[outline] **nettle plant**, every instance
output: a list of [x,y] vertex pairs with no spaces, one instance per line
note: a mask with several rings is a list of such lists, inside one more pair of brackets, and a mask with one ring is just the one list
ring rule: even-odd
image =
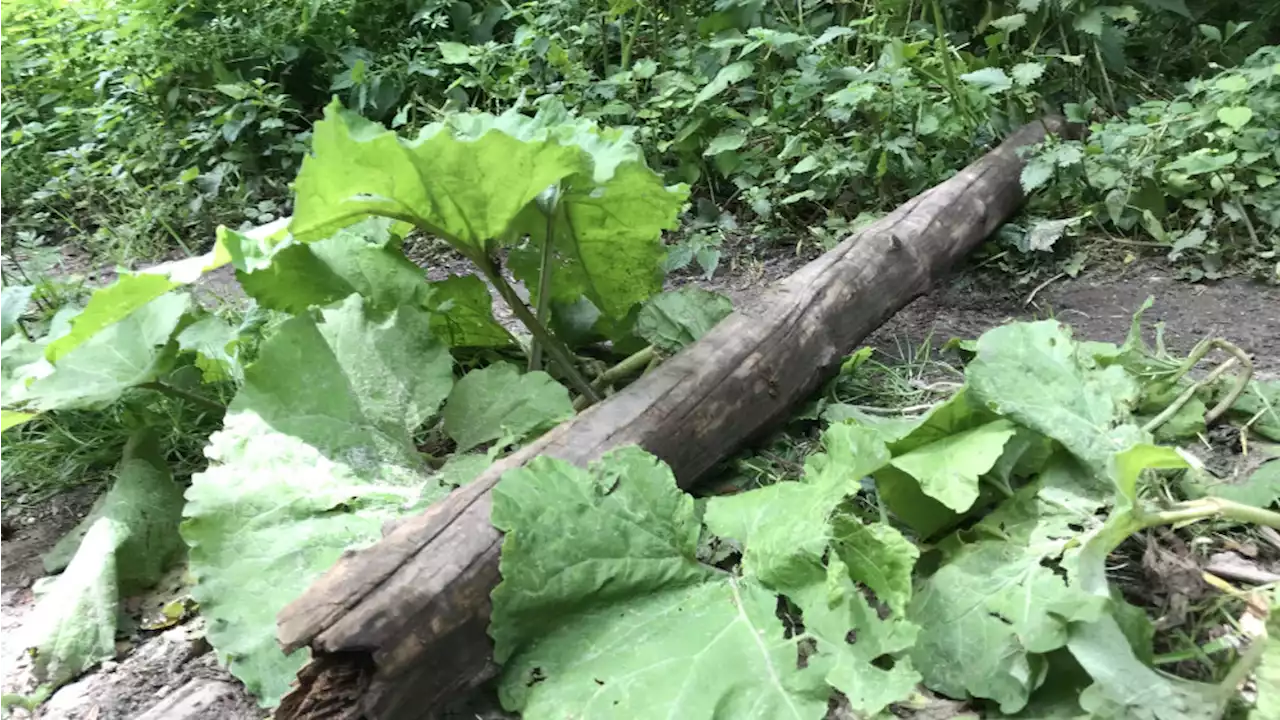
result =
[[[296,181],[296,215],[247,233],[222,229],[210,254],[128,275],[93,294],[84,310],[62,310],[40,338],[19,323],[31,293],[8,287],[4,294],[3,397],[5,429],[44,413],[103,408],[143,392],[161,392],[223,420],[204,448],[210,466],[193,477],[184,499],[144,423],[122,459],[116,483],[49,568],[62,571],[40,603],[32,649],[38,674],[58,685],[113,654],[119,597],[153,584],[187,547],[194,596],[208,623],[208,637],[232,672],[268,705],[279,700],[305,657],[284,657],[274,639],[274,616],[348,548],[377,540],[384,521],[424,507],[475,476],[503,451],[574,415],[576,404],[568,389],[540,367],[543,352],[585,407],[665,353],[691,341],[729,312],[728,300],[698,289],[662,294],[663,230],[672,226],[686,196],[684,187],[665,187],[625,134],[571,119],[555,107],[537,115],[459,115],[426,128],[411,141],[332,104],[315,128],[314,145]],[[187,290],[202,274],[229,263],[256,307],[238,327],[201,307]],[[404,234],[414,228],[446,241],[473,262],[479,273],[432,282],[400,250]],[[638,353],[591,379],[574,349],[602,337]],[[525,343],[495,320],[487,279],[533,336]],[[229,405],[214,400],[210,386],[235,388]],[[523,354],[525,369],[503,360]],[[527,285],[530,308],[515,286]]]
[[[1253,257],[1270,264],[1280,252],[1280,154],[1276,149],[1280,134],[1280,48],[1270,47],[1258,51],[1239,67],[1189,83],[1186,93],[1169,101],[1149,101],[1131,109],[1127,115],[1092,127],[1087,141],[1049,143],[1031,160],[1022,174],[1023,187],[1029,190],[1052,184],[1048,191],[1085,202],[1092,214],[1124,232],[1140,229],[1168,249],[1170,260],[1193,259],[1198,263],[1187,271],[1192,279],[1221,277],[1221,268],[1229,260]],[[1267,273],[1280,279],[1280,264]]]

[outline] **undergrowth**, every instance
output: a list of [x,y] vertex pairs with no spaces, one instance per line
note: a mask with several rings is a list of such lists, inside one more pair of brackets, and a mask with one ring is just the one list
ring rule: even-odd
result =
[[[670,182],[686,182],[702,204],[689,220],[732,223],[732,231],[769,242],[830,244],[857,225],[945,178],[1016,126],[1051,111],[1096,125],[1083,158],[1068,144],[1055,158],[1059,199],[1002,235],[1010,250],[1038,261],[1086,215],[1165,248],[1193,279],[1274,266],[1269,178],[1276,176],[1277,160],[1258,153],[1276,116],[1264,42],[1273,37],[1280,10],[1249,3],[1150,0],[1133,5],[1051,0],[993,3],[963,0],[767,3],[745,0],[692,2],[426,3],[407,15],[397,3],[279,0],[263,4],[20,0],[3,9],[4,251],[12,256],[19,236],[47,245],[73,244],[119,264],[199,251],[215,225],[258,225],[292,212],[287,185],[296,175],[313,124],[332,95],[366,116],[410,133],[450,113],[561,103],[582,117],[632,127],[650,162]],[[718,234],[695,228],[673,253],[672,267],[717,268]],[[1180,167],[1215,150],[1218,166]],[[1100,181],[1087,159],[1107,158]],[[1156,192],[1169,192],[1171,208],[1157,207]],[[1139,143],[1135,134],[1143,124],[1153,131]]]

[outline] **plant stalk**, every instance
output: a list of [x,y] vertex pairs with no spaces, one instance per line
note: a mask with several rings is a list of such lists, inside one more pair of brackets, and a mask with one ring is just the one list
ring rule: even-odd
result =
[[539,321],[509,283],[505,279],[490,257],[482,256],[483,263],[477,263],[484,275],[496,288],[516,316],[533,336],[535,340],[541,343],[556,364],[564,374],[571,387],[577,392],[589,399],[592,404],[600,400],[599,394],[594,390],[578,368],[569,349]]
[[[550,284],[554,258],[554,234],[555,218],[558,207],[558,187],[548,208],[543,209],[546,215],[545,237],[540,259],[539,279],[537,289],[537,298],[536,317],[539,323],[546,327],[548,320],[550,297]],[[529,371],[541,370],[543,346],[535,336],[531,344],[528,367]]]
[[218,402],[197,394],[167,384],[159,381],[153,381],[140,384],[137,387],[156,391],[174,398],[184,400],[210,412],[220,414],[225,413],[226,407]]
[[[648,346],[624,359],[597,377],[592,383],[593,390],[602,391],[628,376],[645,371],[658,356],[653,346]],[[581,411],[590,405],[585,396],[577,398],[574,404],[575,410]]]

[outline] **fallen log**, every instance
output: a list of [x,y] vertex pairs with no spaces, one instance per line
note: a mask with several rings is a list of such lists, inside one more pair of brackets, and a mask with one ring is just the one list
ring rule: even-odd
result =
[[314,656],[274,716],[279,720],[368,717],[377,720],[424,719],[495,673],[487,630],[491,590],[497,585],[501,535],[490,523],[491,490],[505,471],[543,454],[584,466],[615,447],[636,443],[668,463],[685,489],[747,441],[786,417],[791,407],[811,394],[864,338],[914,298],[1017,211],[1023,200],[1019,150],[1065,128],[1059,119],[1025,125],[1001,145],[948,180],[918,196],[770,288],[754,302],[735,311],[699,341],[613,397],[557,427],[422,514],[402,521],[374,546],[348,554],[278,616],[278,638],[287,652],[309,646]]

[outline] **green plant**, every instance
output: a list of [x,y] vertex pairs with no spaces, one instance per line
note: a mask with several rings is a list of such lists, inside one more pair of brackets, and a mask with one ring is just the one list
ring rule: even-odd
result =
[[1280,225],[1280,161],[1271,150],[1280,129],[1280,85],[1273,68],[1280,59],[1280,48],[1270,47],[1258,51],[1237,68],[1226,70],[1212,77],[1192,81],[1184,94],[1168,101],[1149,101],[1131,109],[1126,117],[1095,124],[1087,141],[1050,143],[1029,162],[1021,179],[1026,189],[1040,188],[1056,178],[1052,191],[1065,200],[1081,205],[1099,222],[1123,232],[1142,231],[1166,249],[1170,260],[1194,260],[1186,272],[1193,279],[1221,277],[1228,263],[1237,263],[1275,281],[1280,279],[1278,232]]
[[[491,626],[503,705],[529,719],[609,713],[715,717],[722,710],[743,716],[824,718],[832,702],[868,718],[895,706],[910,708],[918,683],[991,715],[1180,718],[1216,718],[1238,699],[1239,684],[1252,672],[1273,675],[1277,638],[1261,635],[1227,667],[1219,683],[1196,683],[1158,673],[1151,665],[1152,620],[1119,597],[1107,576],[1107,557],[1123,539],[1144,528],[1190,522],[1280,526],[1277,488],[1266,465],[1244,484],[1270,487],[1251,505],[1225,498],[1223,486],[1170,504],[1159,476],[1173,471],[1186,489],[1205,473],[1184,451],[1154,443],[1151,435],[1189,407],[1174,400],[1169,413],[1140,421],[1141,398],[1175,387],[1197,398],[1235,400],[1242,383],[1189,382],[1183,374],[1199,357],[1178,363],[1143,346],[1136,318],[1135,331],[1123,345],[1077,341],[1057,321],[1006,324],[967,344],[966,384],[921,415],[874,415],[833,404],[819,452],[807,457],[801,477],[730,496],[712,496],[701,512],[660,461],[637,448],[618,449],[587,470],[543,457],[507,474],[494,489],[493,523],[506,533]],[[717,543],[740,549],[740,562],[708,564],[700,549]],[[1255,713],[1265,714],[1277,690],[1269,684],[1259,692]],[[867,368],[862,351],[845,365],[854,378]],[[1188,415],[1211,421],[1202,404]],[[645,557],[641,567],[621,558]]]
[[[301,659],[281,655],[270,631],[274,614],[349,546],[375,539],[384,521],[425,506],[472,477],[503,453],[575,413],[575,399],[549,374],[506,363],[516,339],[492,317],[491,297],[479,275],[430,282],[400,251],[406,220],[461,249],[512,303],[523,303],[497,265],[499,248],[532,290],[536,310],[521,304],[519,314],[579,393],[577,408],[590,403],[713,327],[730,309],[728,300],[699,289],[662,295],[660,226],[673,221],[684,190],[664,187],[623,135],[546,109],[538,116],[458,116],[404,141],[335,105],[315,132],[315,146],[297,182],[297,214],[244,234],[222,228],[210,253],[129,274],[93,293],[84,309],[64,308],[43,335],[12,332],[3,342],[3,428],[32,459],[57,431],[126,417],[110,443],[95,430],[105,462],[123,432],[183,433],[166,446],[176,455],[196,439],[210,465],[193,475],[181,513],[196,597],[210,622],[210,640],[244,683],[267,704],[279,700]],[[67,541],[68,568],[40,606],[39,674],[58,685],[107,656],[120,573],[141,562],[165,565],[168,560],[129,545],[132,536],[168,544],[179,536],[170,516],[117,517],[108,513],[92,545]],[[256,308],[234,323],[195,304],[185,289],[207,272],[229,264]],[[612,336],[618,348],[652,342],[589,380],[573,350],[594,335]],[[112,493],[130,494],[129,455],[127,451]],[[6,316],[21,316],[27,302],[6,296]],[[151,493],[174,485],[148,471]],[[418,438],[439,437],[445,447],[418,448]],[[158,397],[171,413],[143,412]]]

